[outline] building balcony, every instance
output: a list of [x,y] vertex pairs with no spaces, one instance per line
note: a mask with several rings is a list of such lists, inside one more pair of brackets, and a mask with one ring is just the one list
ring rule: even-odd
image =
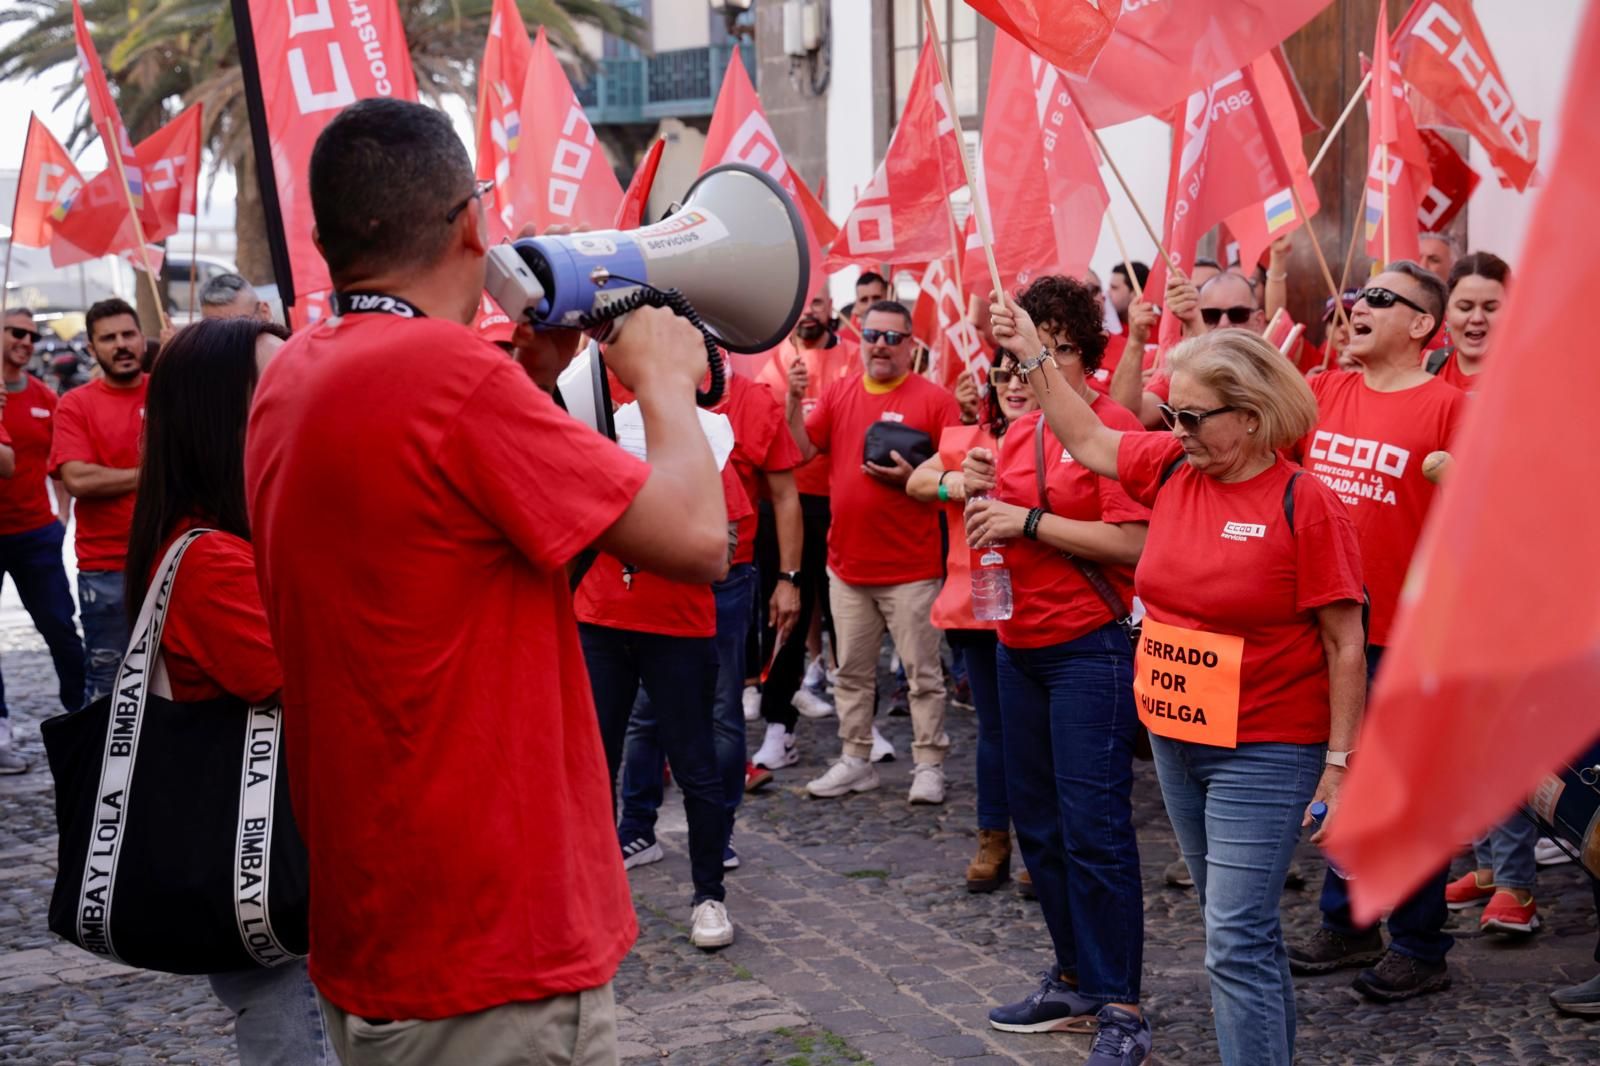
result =
[[[601,58],[593,76],[585,83],[573,85],[577,97],[594,126],[649,123],[670,117],[683,118],[706,117],[712,113],[734,45],[715,44],[705,47],[667,51],[647,56]],[[742,49],[741,58],[753,81],[755,76],[755,59],[750,49]]]

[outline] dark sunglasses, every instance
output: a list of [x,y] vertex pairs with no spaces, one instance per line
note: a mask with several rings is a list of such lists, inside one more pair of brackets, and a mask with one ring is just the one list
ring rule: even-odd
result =
[[490,179],[483,179],[476,182],[473,191],[469,196],[454,207],[450,211],[445,217],[446,225],[453,224],[456,219],[474,200],[478,200],[494,188],[494,181]]
[[1372,309],[1385,309],[1399,303],[1420,313],[1432,316],[1433,312],[1427,310],[1418,304],[1387,288],[1374,286],[1362,290],[1358,295],[1358,302],[1364,300]]
[[13,326],[7,326],[6,329],[13,339],[19,340],[27,339],[35,343],[39,342],[42,337],[42,333],[36,330],[26,329]]
[[898,331],[867,328],[861,330],[862,339],[871,345],[880,341],[889,346],[896,346],[909,337],[909,333]]
[[989,382],[997,390],[1003,390],[1014,381],[1020,382],[1024,380],[1014,368],[992,368],[989,373]]
[[1247,323],[1255,312],[1256,308],[1239,305],[1226,308],[1202,308],[1200,312],[1202,319],[1207,326],[1216,327],[1225,313],[1231,325],[1239,326]]
[[1180,427],[1190,434],[1196,434],[1206,420],[1218,415],[1236,410],[1234,406],[1229,405],[1203,412],[1196,412],[1188,410],[1177,410],[1164,403],[1158,405],[1161,416],[1169,428],[1176,428]]

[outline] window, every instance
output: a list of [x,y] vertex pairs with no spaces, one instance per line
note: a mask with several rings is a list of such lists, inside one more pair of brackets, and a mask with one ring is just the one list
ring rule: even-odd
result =
[[[980,110],[980,93],[978,19],[976,12],[962,0],[932,0],[936,24],[953,90],[955,109],[965,125],[974,125]],[[894,0],[892,32],[895,114],[902,112],[919,56],[924,35],[924,14],[922,0]]]

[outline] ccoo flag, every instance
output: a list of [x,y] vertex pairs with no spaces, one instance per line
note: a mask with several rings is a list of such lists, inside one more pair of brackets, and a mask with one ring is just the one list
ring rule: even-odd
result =
[[1369,95],[1369,167],[1365,197],[1366,251],[1376,261],[1420,258],[1418,218],[1422,195],[1431,185],[1427,150],[1420,138],[1406,96],[1399,66],[1391,57],[1387,32],[1387,0],[1380,1]]
[[69,155],[36,115],[31,114],[18,179],[13,211],[11,238],[17,245],[41,249],[50,246],[56,226],[69,214],[84,183]]
[[[1468,841],[1502,820],[1539,785],[1544,775],[1584,749],[1600,730],[1594,708],[1600,689],[1600,569],[1594,563],[1594,545],[1600,542],[1600,497],[1574,488],[1592,481],[1593,456],[1600,450],[1600,425],[1591,419],[1550,418],[1550,381],[1573,397],[1600,393],[1600,363],[1569,339],[1572,310],[1589,304],[1600,282],[1590,231],[1573,221],[1592,216],[1593,176],[1600,164],[1600,73],[1593,64],[1574,64],[1557,156],[1526,235],[1525,248],[1534,249],[1497,326],[1499,351],[1515,357],[1490,359],[1457,440],[1455,471],[1427,523],[1363,730],[1361,750],[1329,823],[1328,852],[1350,873],[1357,921],[1367,921],[1402,899]],[[1600,5],[1589,4],[1574,55],[1600,55]]]
[[477,177],[496,183],[485,202],[490,239],[496,243],[516,235],[518,213],[513,202],[512,159],[519,149],[522,133],[520,115],[521,97],[533,50],[522,16],[514,0],[494,0],[489,31],[478,75],[476,151]]
[[[80,2],[72,0],[76,51],[89,101],[91,118],[102,140],[108,158],[108,170],[115,172],[119,167],[135,209],[144,211],[144,181],[132,143],[110,90],[102,66],[86,24]],[[141,215],[141,221],[148,227],[149,221]]]
[[[1263,136],[1259,144],[1271,154],[1280,155],[1307,212],[1314,215],[1321,205],[1303,151],[1302,120],[1295,101],[1298,90],[1292,87],[1284,67],[1271,52],[1253,61],[1246,70],[1252,83],[1241,90],[1251,98],[1239,103],[1257,110]],[[1239,243],[1240,264],[1252,270],[1273,240],[1294,230],[1307,220],[1299,218],[1289,186],[1285,184],[1256,204],[1228,215],[1225,226]]]
[[541,232],[555,225],[602,228],[614,220],[624,192],[563,69],[551,49],[542,26],[535,37],[520,97],[520,145],[511,156],[509,191],[516,228],[532,223]]
[[1110,15],[1102,11],[1111,4],[1086,0],[967,0],[968,5],[982,14],[1013,39],[1061,70],[1078,75],[1087,75],[1109,39],[1123,5],[1119,3]]

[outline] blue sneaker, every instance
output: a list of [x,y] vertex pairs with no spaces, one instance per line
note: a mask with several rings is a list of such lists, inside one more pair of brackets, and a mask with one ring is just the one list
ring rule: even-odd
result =
[[988,1013],[991,1026],[998,1031],[1024,1033],[1064,1032],[1089,1033],[1095,1030],[1095,1014],[1100,1004],[1080,995],[1066,982],[1056,979],[1052,970],[1041,974],[1040,987],[1020,1002],[995,1008]]
[[724,869],[737,869],[740,865],[740,860],[731,843],[725,845],[722,863]]
[[1117,1007],[1108,1005],[1101,1008],[1097,1016],[1099,1027],[1085,1066],[1139,1066],[1149,1060],[1153,1039],[1149,1023],[1142,1017]]

